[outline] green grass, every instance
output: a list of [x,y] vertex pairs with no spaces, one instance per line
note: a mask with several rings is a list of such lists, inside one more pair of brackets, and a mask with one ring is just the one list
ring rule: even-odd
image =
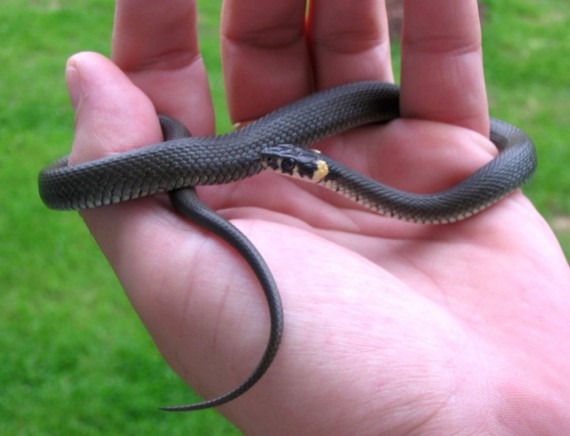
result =
[[[108,54],[114,4],[113,0],[2,0],[0,7],[0,98],[0,190],[3,201],[0,211],[1,261],[0,347],[3,359],[0,369],[0,435],[77,434],[240,434],[235,428],[214,411],[180,415],[159,412],[155,407],[189,401],[195,398],[165,364],[129,304],[113,274],[76,213],[51,213],[42,205],[37,195],[36,176],[40,167],[68,151],[72,138],[73,113],[68,102],[63,74],[66,58],[79,50],[93,50]],[[570,174],[564,166],[570,159],[570,130],[566,127],[570,88],[570,40],[567,34],[570,24],[567,0],[546,0],[538,4],[529,0],[503,1],[489,0],[489,19],[485,26],[486,68],[493,114],[523,127],[533,136],[539,148],[541,169],[527,191],[543,213],[554,222],[566,222],[570,211]],[[219,1],[200,1],[202,43],[223,131],[230,127],[225,108],[217,38]],[[561,238],[569,246],[568,225],[560,226]]]
[[[109,55],[114,4],[112,0],[73,1],[3,0],[0,5],[0,29],[1,95],[0,122],[1,127],[0,182],[3,202],[0,215],[0,233],[2,237],[2,254],[0,258],[0,281],[2,292],[0,311],[0,344],[3,360],[0,370],[0,435],[73,434],[193,434],[224,435],[241,433],[215,411],[186,414],[170,414],[158,411],[157,406],[184,403],[197,399],[163,361],[131,307],[116,279],[77,214],[49,212],[41,203],[37,194],[36,179],[39,168],[59,155],[67,153],[72,140],[73,113],[68,100],[63,74],[66,58],[79,50],[95,50]],[[208,4],[204,16],[205,32],[215,35],[219,5]],[[205,38],[209,58],[218,43]],[[219,63],[213,62],[212,67],[220,71]]]

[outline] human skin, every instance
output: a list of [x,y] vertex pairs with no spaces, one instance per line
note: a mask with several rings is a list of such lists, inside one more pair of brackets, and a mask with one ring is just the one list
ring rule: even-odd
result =
[[[199,189],[202,199],[244,232],[263,255],[275,277],[284,302],[285,334],[276,360],[262,380],[242,397],[218,409],[247,434],[453,434],[457,433],[558,434],[570,425],[570,271],[561,249],[547,224],[520,190],[473,218],[451,225],[435,226],[404,223],[377,215],[320,188],[266,173],[237,183]],[[222,241],[175,214],[165,195],[82,212],[82,216],[120,279],[131,301],[170,366],[207,399],[236,387],[253,369],[266,346],[269,324],[266,302],[254,276],[241,258]],[[318,148],[363,173],[399,189],[428,193],[451,186],[491,159],[497,151],[487,139],[489,124],[476,1],[406,0],[402,41],[401,118],[386,125],[360,128],[318,144]],[[162,141],[156,113],[173,115],[186,123],[195,136],[214,134],[214,116],[205,68],[197,44],[196,2],[185,0],[118,0],[111,61],[96,53],[80,53],[68,60],[67,79],[77,115],[72,164]],[[315,91],[358,80],[393,80],[385,5],[381,0],[332,0],[312,2],[306,22],[304,0],[224,1],[221,36],[228,105],[234,122],[248,121]]]

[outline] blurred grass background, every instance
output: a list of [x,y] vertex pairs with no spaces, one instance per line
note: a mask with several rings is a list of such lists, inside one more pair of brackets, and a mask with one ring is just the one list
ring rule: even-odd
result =
[[[63,73],[66,59],[76,51],[93,50],[109,55],[114,4],[113,0],[1,0],[0,9],[0,190],[1,194],[0,229],[2,251],[0,257],[0,346],[3,358],[0,367],[0,435],[75,434],[161,434],[236,435],[241,433],[214,411],[185,414],[159,413],[156,406],[184,403],[196,398],[165,364],[129,304],[113,274],[76,213],[52,213],[42,205],[37,195],[36,178],[40,168],[68,151],[72,140],[73,113],[68,100]],[[568,124],[570,93],[570,11],[565,0],[548,0],[538,3],[528,0],[486,0],[487,14],[484,27],[485,59],[492,114],[524,128],[537,142],[541,168],[526,192],[553,225],[567,251],[570,245],[570,173],[565,167],[570,159],[570,130]],[[221,1],[200,0],[201,41],[211,80],[221,132],[231,128],[225,108],[217,35]],[[395,46],[394,55],[396,63],[400,52]]]

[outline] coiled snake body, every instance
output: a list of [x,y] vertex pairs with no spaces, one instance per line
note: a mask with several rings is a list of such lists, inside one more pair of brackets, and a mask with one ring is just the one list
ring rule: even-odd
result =
[[[164,410],[194,410],[221,405],[237,397],[251,387],[268,369],[277,351],[282,332],[283,317],[279,294],[270,272],[261,256],[245,236],[229,223],[199,201],[190,188],[197,185],[223,184],[253,176],[266,168],[307,178],[320,183],[382,213],[402,219],[424,223],[444,223],[460,220],[484,209],[528,181],[536,169],[536,156],[533,143],[520,129],[498,120],[492,120],[490,137],[499,150],[499,155],[457,186],[435,194],[410,194],[382,185],[328,158],[304,148],[322,139],[364,124],[383,122],[399,117],[399,89],[396,85],[380,82],[357,82],[314,94],[275,111],[242,129],[225,135],[210,137],[187,137],[187,132],[171,118],[161,118],[165,142],[68,167],[66,157],[43,169],[39,177],[40,196],[48,207],[63,210],[76,210],[102,206],[169,191],[175,207],[189,218],[219,235],[236,248],[254,270],[262,285],[270,308],[271,318],[270,340],[258,366],[248,379],[232,391],[219,397],[196,404],[168,408]],[[298,148],[282,144],[295,144]]]

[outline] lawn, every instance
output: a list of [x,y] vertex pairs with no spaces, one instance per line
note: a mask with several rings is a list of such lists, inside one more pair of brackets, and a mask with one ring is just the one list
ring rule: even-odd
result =
[[[0,218],[3,251],[0,260],[1,305],[0,310],[0,346],[4,356],[0,371],[0,434],[28,435],[49,434],[189,434],[228,435],[241,433],[214,411],[185,414],[169,414],[158,411],[156,406],[183,403],[197,399],[164,363],[129,304],[113,274],[77,214],[49,212],[38,199],[36,181],[38,169],[67,152],[72,139],[73,114],[68,101],[63,75],[66,58],[79,50],[93,50],[108,54],[114,2],[110,0],[2,0],[0,7],[0,58],[2,69],[0,75],[0,145],[0,187],[3,203]],[[561,240],[569,247],[570,175],[564,165],[570,161],[570,129],[566,128],[570,97],[570,36],[570,11],[565,0],[546,0],[539,5],[531,0],[489,1],[485,29],[486,66],[492,114],[524,128],[536,140],[540,157],[540,170],[526,191],[546,217],[557,226]],[[223,99],[223,84],[216,40],[220,2],[204,0],[200,2],[202,43],[220,118],[220,130],[230,129]]]

